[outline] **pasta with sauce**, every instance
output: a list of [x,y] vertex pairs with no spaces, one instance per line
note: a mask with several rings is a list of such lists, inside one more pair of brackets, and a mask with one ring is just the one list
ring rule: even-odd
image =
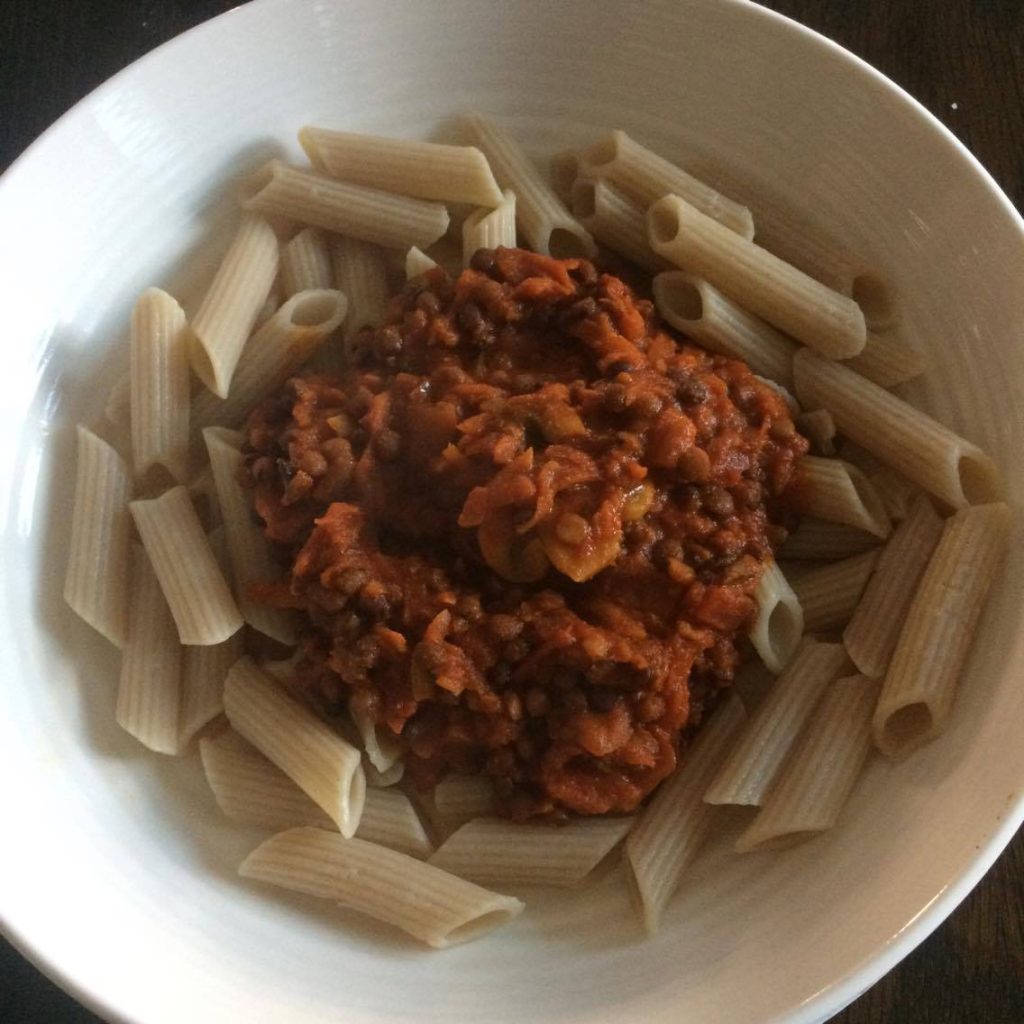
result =
[[[957,505],[996,498],[997,476],[987,455],[884,391],[868,363],[833,361],[863,348],[865,317],[854,300],[749,242],[758,215],[619,132],[556,159],[553,189],[499,125],[475,115],[465,123],[479,150],[304,129],[316,172],[273,164],[247,189],[249,214],[191,326],[164,292],[178,342],[188,341],[201,388],[190,402],[182,379],[154,414],[112,445],[84,431],[67,601],[126,652],[118,720],[153,750],[177,754],[198,734],[210,785],[229,815],[278,832],[244,862],[242,874],[353,906],[440,946],[517,915],[520,902],[470,884],[578,884],[624,844],[629,877],[650,931],[726,802],[764,808],[738,850],[833,826],[868,750],[868,722],[883,753],[902,754],[943,729],[967,645],[959,641],[937,692],[917,672],[932,610],[949,600],[943,580],[958,580],[956,615],[973,623],[994,573],[1008,510],[996,503],[949,520],[938,548],[939,513],[916,484]],[[154,620],[93,568],[125,564],[134,499],[136,581],[162,622],[157,690],[140,669]],[[174,432],[174,474],[184,479],[184,435],[191,426],[191,484],[153,493],[154,475],[132,480],[123,452],[136,450],[136,475],[163,456],[148,437]],[[912,559],[896,603],[911,610],[903,636],[891,620],[875,643],[883,581]],[[867,412],[929,427],[912,466]],[[223,518],[232,565],[222,572],[202,529]],[[409,890],[394,896],[373,865],[408,866]],[[967,526],[990,521],[983,568],[973,571],[967,556],[981,544]],[[883,685],[845,678],[851,658],[870,676],[894,665]],[[388,303],[389,278],[403,261],[408,281]],[[850,747],[842,764],[826,756],[838,736]],[[869,467],[851,438],[891,465]],[[742,663],[761,681],[731,687]],[[796,424],[817,425],[815,456]],[[442,237],[451,219],[465,251]],[[111,472],[91,479],[97,451]],[[514,248],[519,232],[543,253]],[[611,250],[594,254],[588,229]],[[160,454],[138,458],[140,441]]]

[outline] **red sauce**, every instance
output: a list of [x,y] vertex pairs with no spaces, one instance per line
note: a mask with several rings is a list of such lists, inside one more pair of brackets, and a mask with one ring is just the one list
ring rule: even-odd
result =
[[341,378],[298,377],[252,412],[247,425],[246,467],[256,509],[291,566],[287,585],[257,587],[261,598],[302,609],[308,618],[295,685],[322,710],[335,713],[351,700],[399,737],[413,781],[427,788],[450,771],[491,775],[502,810],[513,816],[631,811],[675,766],[680,734],[733,677],[739,640],[755,612],[752,596],[766,560],[783,536],[781,500],[807,443],[796,433],[784,399],[740,362],[710,354],[671,335],[625,283],[581,260],[560,261],[515,249],[482,250],[455,281],[438,269],[412,281],[392,304],[384,326],[362,335],[361,358]]

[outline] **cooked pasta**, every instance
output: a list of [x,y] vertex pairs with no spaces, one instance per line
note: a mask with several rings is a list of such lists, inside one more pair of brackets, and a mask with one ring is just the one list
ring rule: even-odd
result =
[[579,178],[571,185],[570,200],[572,212],[595,239],[649,272],[657,273],[668,268],[668,263],[652,251],[647,240],[645,210],[607,180]]
[[116,646],[123,647],[127,631],[127,615],[131,554],[130,549],[131,523],[129,508],[132,487],[130,474],[124,461],[115,449],[82,425],[77,427],[77,455],[75,493],[72,517],[70,546],[63,593],[66,602],[74,612]]
[[909,479],[955,508],[996,499],[1000,489],[998,472],[990,457],[977,447],[927,415],[845,366],[804,348],[794,358],[794,378],[798,397],[805,409],[826,408],[832,414],[839,432],[873,454]]
[[229,670],[224,691],[225,711],[232,727],[275,764],[330,816],[344,836],[351,837],[357,829],[365,800],[365,781],[359,751],[313,712],[289,695],[279,683],[262,671],[247,657],[243,657]]
[[961,508],[947,521],[912,602],[887,671],[873,721],[874,743],[890,758],[901,758],[944,731],[955,696],[956,687],[987,593],[998,571],[1009,531],[1010,510],[1005,504],[998,503]]
[[500,185],[516,194],[516,219],[519,228],[531,247],[536,252],[561,258],[576,256],[592,257],[596,251],[592,238],[573,216],[514,140],[491,120],[478,114],[466,116],[466,124],[474,139],[484,152]]
[[800,648],[763,701],[755,710],[743,733],[707,789],[704,799],[713,804],[762,805],[789,751],[828,685],[841,674],[849,662],[842,644],[824,643],[806,637]]
[[860,672],[873,678],[881,678],[885,673],[922,575],[942,533],[942,521],[925,495],[919,495],[905,521],[899,526],[879,557],[875,572],[843,633],[843,642],[852,661]]
[[785,667],[797,650],[804,627],[803,613],[798,599],[778,565],[773,561],[765,567],[755,595],[758,611],[750,633],[750,641],[760,658],[771,671],[778,673]]
[[654,250],[674,264],[705,279],[745,309],[826,356],[839,359],[859,355],[866,343],[866,329],[863,315],[854,301],[824,286],[752,242],[727,229],[679,197],[670,195],[656,201],[647,212],[649,239]]
[[407,281],[411,279],[438,267],[437,262],[417,247],[411,247],[406,254],[405,261],[405,272]]
[[490,891],[399,852],[358,839],[347,839],[335,833],[313,828],[295,828],[270,838],[247,857],[238,871],[244,876],[326,899],[395,926],[435,948],[442,948],[473,939],[519,915],[524,906],[519,900]]
[[243,204],[247,209],[269,216],[276,216],[388,247],[404,250],[413,245],[425,248],[442,236],[448,228],[449,216],[443,205],[335,180],[320,174],[286,165],[275,159],[259,171],[248,184],[248,195]]
[[723,195],[635,141],[623,131],[615,129],[580,153],[580,170],[589,177],[607,179],[645,207],[669,193],[678,195],[709,217],[746,239],[754,237],[754,223],[750,210]]
[[869,331],[864,349],[860,354],[845,361],[846,365],[882,387],[891,387],[919,376],[925,371],[926,364],[922,355],[898,336],[892,333],[881,334]]
[[550,162],[550,177],[555,192],[562,201],[568,205],[571,201],[572,187],[580,173],[580,161],[579,156],[575,150],[564,150],[554,155]]
[[664,907],[676,890],[683,873],[696,856],[711,832],[718,810],[704,801],[704,793],[721,766],[746,719],[743,705],[739,698],[731,695],[715,712],[708,723],[704,725],[689,749],[682,754],[680,768],[659,789],[641,813],[625,844],[624,861],[628,880],[647,934],[656,933]]
[[874,549],[850,557],[844,560],[809,569],[797,575],[790,574],[790,582],[803,610],[805,631],[809,633],[825,633],[841,629],[849,622],[880,557],[880,549]]
[[471,820],[493,814],[495,803],[494,789],[491,780],[484,775],[450,775],[435,786],[432,797],[431,816],[439,831],[447,836]]
[[132,582],[128,618],[128,630],[123,652],[115,715],[117,724],[154,752],[174,755],[180,753],[179,730],[179,710],[181,702],[181,671],[182,647],[178,640],[175,624],[148,557],[140,546],[134,545],[132,555]]
[[223,713],[223,693],[227,672],[244,652],[243,636],[241,630],[219,644],[202,646],[191,645],[183,647],[181,710],[179,728],[179,742],[182,749],[205,727]]
[[353,355],[354,336],[364,327],[377,325],[382,317],[390,295],[385,256],[381,247],[353,238],[341,237],[333,240],[330,249],[336,287],[348,298],[348,313],[343,328],[344,345],[340,353],[344,359]]
[[439,201],[492,207],[500,204],[502,196],[484,154],[476,148],[337,131],[308,126],[299,130],[299,140],[314,166],[322,172],[345,181],[403,195]]
[[130,507],[134,521],[174,618],[181,644],[217,645],[241,628],[243,621],[196,514],[187,488],[179,484],[156,499],[132,501]]
[[738,853],[768,848],[779,849],[807,839],[834,826],[871,750],[871,720],[878,692],[878,683],[860,675],[836,680],[827,688],[791,755],[754,820],[735,843]]
[[802,433],[811,441],[814,448],[819,454],[830,456],[835,455],[835,446],[834,441],[836,434],[835,424],[828,410],[818,409],[805,413],[799,414],[796,418],[796,424]]
[[189,346],[191,336],[183,310],[173,297],[158,288],[148,288],[137,301],[132,312],[130,350],[130,412],[133,467],[136,476],[141,477],[154,465],[163,466],[178,482],[184,482],[188,472],[189,420]]
[[230,247],[221,263],[191,324],[192,335],[190,357],[193,370],[210,391],[221,398],[226,398],[239,357],[255,325],[256,319],[270,292],[279,269],[279,251],[277,237],[264,218],[246,212]]
[[462,236],[463,265],[468,267],[473,255],[480,249],[494,249],[500,246],[512,247],[516,246],[516,194],[509,189],[505,189],[500,202],[492,208],[483,208],[475,210],[462,222]]
[[779,556],[786,560],[831,561],[851,556],[878,547],[880,538],[864,531],[841,523],[831,522],[808,517],[803,519],[795,531],[789,535],[779,551]]
[[334,285],[333,274],[327,242],[323,232],[316,228],[304,228],[281,247],[280,274],[285,293],[289,297],[303,291],[329,289]]
[[856,467],[839,459],[808,455],[801,461],[799,482],[795,494],[795,500],[801,512],[819,519],[840,523],[863,530],[880,538],[886,538],[891,532],[891,526],[882,500],[866,476]]
[[672,326],[712,351],[745,361],[756,372],[788,389],[793,387],[792,363],[797,347],[795,343],[771,326],[748,313],[703,279],[682,271],[669,271],[657,274],[652,285],[654,297],[660,315]]

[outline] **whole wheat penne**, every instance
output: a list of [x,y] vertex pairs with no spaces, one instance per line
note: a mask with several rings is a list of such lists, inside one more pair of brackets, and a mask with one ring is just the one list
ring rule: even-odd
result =
[[224,695],[225,711],[232,727],[275,764],[332,818],[343,835],[352,836],[357,829],[365,800],[365,782],[359,750],[284,690],[279,683],[262,671],[247,657],[242,657],[228,672]]
[[177,626],[179,637],[183,644],[211,645],[221,643],[242,627],[243,621],[196,514],[187,488],[179,484],[156,499],[132,501],[130,507],[135,523]]
[[680,767],[658,789],[638,817],[624,847],[624,862],[630,887],[647,934],[657,932],[663,910],[676,890],[683,873],[699,852],[711,831],[718,811],[703,801],[704,792],[719,770],[746,718],[743,704],[737,696],[730,696],[714,713],[709,722],[702,727],[691,747],[682,754]]
[[806,637],[793,659],[779,676],[775,685],[754,712],[745,730],[708,787],[703,799],[712,804],[762,805],[782,764],[825,689],[849,664],[842,644],[823,643]]
[[288,166],[274,159],[250,179],[243,204],[247,209],[267,215],[277,216],[376,244],[403,250],[413,245],[425,248],[444,234],[449,222],[447,210],[441,204],[338,181],[320,174]]
[[572,187],[580,172],[580,161],[578,153],[574,150],[563,150],[551,157],[549,166],[551,182],[555,192],[562,201],[568,205],[570,204]]
[[495,818],[477,818],[462,826],[443,843],[430,859],[430,863],[454,874],[482,885],[542,885],[572,887],[582,885],[598,865],[629,833],[634,819],[627,817],[595,817],[576,819],[563,825],[521,823]]
[[656,252],[678,267],[704,278],[745,309],[830,358],[847,358],[861,353],[867,340],[864,316],[854,301],[828,288],[748,240],[722,226],[679,197],[669,195],[655,202],[647,212],[649,241]]
[[281,257],[280,274],[285,294],[289,297],[303,291],[333,288],[333,275],[327,241],[322,231],[316,228],[304,228],[281,247]]
[[131,556],[130,551],[131,522],[128,507],[131,496],[131,478],[125,462],[115,449],[82,425],[77,427],[77,455],[75,494],[72,518],[70,548],[64,586],[64,599],[74,612],[116,646],[123,647],[127,631],[127,614]]
[[519,915],[524,906],[519,900],[492,892],[411,857],[359,839],[346,839],[336,833],[310,828],[298,828],[273,836],[250,854],[239,868],[240,875],[337,902],[342,905],[393,925],[437,949],[473,939]]
[[363,744],[363,748],[369,761],[378,772],[387,772],[401,758],[401,749],[396,736],[385,727],[377,727],[370,717],[354,703],[350,702],[349,713]]
[[979,448],[927,415],[845,366],[805,349],[794,357],[794,379],[798,397],[805,408],[828,408],[841,434],[863,447],[907,478],[955,508],[993,500],[1000,492],[999,474],[991,458]]
[[328,289],[300,292],[289,298],[274,315],[250,338],[226,399],[221,399],[201,391],[192,402],[191,429],[195,443],[206,427],[213,425],[237,426],[256,403],[282,384],[326,342],[345,318],[348,307],[347,299],[340,291]]
[[244,652],[243,633],[239,631],[220,644],[201,646],[183,646],[181,714],[179,725],[179,745],[183,750],[199,731],[223,713],[223,689],[227,673],[231,666]]
[[842,629],[850,620],[879,560],[881,549],[873,549],[837,562],[811,568],[797,575],[789,574],[790,581],[803,610],[805,631],[809,633],[822,633]]
[[179,732],[179,711],[181,699],[181,673],[182,647],[178,640],[175,624],[148,557],[140,545],[133,546],[131,598],[128,616],[128,632],[124,646],[115,715],[118,724],[148,748],[156,752],[174,755],[180,753]]
[[353,238],[342,237],[332,240],[331,255],[336,285],[349,299],[349,310],[342,332],[344,343],[341,352],[343,360],[354,357],[355,335],[364,328],[377,326],[383,317],[390,296],[385,255],[379,246],[372,245]]
[[778,565],[773,561],[765,567],[754,596],[758,609],[756,617],[749,634],[751,643],[764,663],[771,671],[778,673],[790,660],[796,651],[803,633],[803,614],[799,601]]
[[279,253],[277,237],[264,219],[254,213],[246,213],[231,244],[220,265],[191,324],[192,331],[190,357],[193,370],[210,391],[222,398],[226,397],[241,352],[255,325],[256,319],[270,292],[279,269]]
[[572,215],[517,143],[491,120],[478,114],[470,114],[464,119],[475,141],[484,152],[501,187],[512,190],[516,196],[516,219],[518,225],[533,251],[558,258],[583,256],[589,258],[596,254],[596,248],[590,235]]
[[795,423],[802,434],[812,443],[814,450],[820,454],[829,456],[834,455],[836,450],[834,440],[836,433],[835,424],[829,412],[824,409],[818,409],[806,413],[802,413],[796,416]]
[[647,242],[645,208],[639,205],[609,182],[602,179],[577,178],[572,186],[570,197],[571,210],[592,236],[604,245],[652,273],[668,269],[669,264],[653,252]]
[[920,353],[894,333],[878,333],[869,331],[864,349],[860,354],[844,361],[846,365],[882,387],[891,387],[921,375],[926,367],[926,361]]
[[880,678],[885,674],[922,575],[942,533],[942,521],[926,496],[919,494],[907,518],[897,529],[881,553],[875,572],[843,633],[843,641],[851,659],[860,672],[873,678]]
[[438,267],[437,262],[417,247],[411,247],[406,254],[405,261],[405,272],[407,281],[411,279]]
[[878,692],[878,684],[864,676],[859,675],[837,680],[827,688],[779,777],[754,820],[735,843],[738,852],[794,845],[834,826],[871,750],[871,719]]
[[[277,831],[304,825],[332,830],[336,827],[332,819],[286,775],[235,731],[229,727],[216,736],[201,739],[200,748],[205,774],[218,804],[228,817],[241,823]],[[434,849],[410,800],[398,790],[368,790],[356,835],[362,839],[421,858],[429,856]]]
[[881,499],[867,477],[856,467],[840,459],[807,455],[800,462],[798,480],[793,493],[795,506],[803,513],[823,520],[843,523],[885,539],[891,532],[891,525]]
[[281,580],[281,570],[274,562],[264,533],[253,520],[250,498],[239,482],[239,474],[242,468],[241,435],[225,428],[209,427],[203,433],[217,492],[218,503],[224,524],[228,553],[235,583],[237,603],[243,618],[254,628],[286,645],[293,645],[296,640],[294,616],[290,612],[252,600],[247,590],[249,584],[270,583]]
[[795,531],[789,535],[777,553],[788,562],[799,560],[818,561],[833,561],[869,550],[879,545],[881,539],[864,531],[841,523],[836,523],[808,517],[803,519]]
[[189,347],[191,335],[183,310],[173,297],[158,288],[148,288],[140,297],[133,308],[131,328],[130,412],[133,468],[139,478],[154,465],[162,465],[177,481],[184,481],[188,471],[189,413]]
[[494,789],[490,778],[483,775],[450,775],[436,785],[432,795],[432,819],[440,832],[446,835],[455,831],[470,820],[494,814]]
[[481,206],[496,206],[501,200],[501,194],[484,154],[476,148],[337,131],[307,125],[299,131],[299,140],[313,165],[325,174],[345,181],[407,196]]
[[790,389],[793,385],[792,363],[797,347],[795,343],[767,323],[748,313],[707,282],[696,276],[682,271],[669,271],[657,274],[652,283],[653,294],[659,313],[666,322],[712,351],[745,361],[753,371]]
[[890,758],[901,758],[944,731],[958,682],[987,593],[999,567],[1009,531],[1010,511],[1006,504],[996,503],[960,509],[947,521],[912,602],[887,671],[873,721],[874,742]]
[[645,207],[668,193],[680,196],[706,215],[747,240],[754,237],[754,223],[749,209],[730,199],[635,141],[622,130],[614,130],[580,152],[580,169],[586,176],[605,178]]
[[462,223],[463,265],[469,266],[471,259],[478,249],[495,249],[499,247],[516,247],[516,194],[509,189],[505,189],[500,202],[494,208],[483,208],[473,211]]
[[867,475],[881,498],[889,516],[894,522],[902,522],[909,514],[913,503],[921,493],[920,489],[890,467],[882,466]]
[[747,661],[736,670],[730,689],[741,701],[747,713],[752,712],[764,699],[774,686],[777,678],[758,657]]

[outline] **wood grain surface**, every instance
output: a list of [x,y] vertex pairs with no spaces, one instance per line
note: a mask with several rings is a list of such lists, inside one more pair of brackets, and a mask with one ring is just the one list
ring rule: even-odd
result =
[[[829,36],[895,80],[943,121],[969,146],[1016,204],[1024,208],[1024,0],[773,0],[764,4]],[[0,0],[0,171],[44,129],[95,86],[149,50],[182,31],[235,5],[224,0]],[[1020,834],[978,887],[945,924],[885,978],[834,1019],[837,1024],[1024,1024],[1024,833]],[[16,1024],[85,1024],[98,1019],[67,997],[0,939],[0,1023]]]

